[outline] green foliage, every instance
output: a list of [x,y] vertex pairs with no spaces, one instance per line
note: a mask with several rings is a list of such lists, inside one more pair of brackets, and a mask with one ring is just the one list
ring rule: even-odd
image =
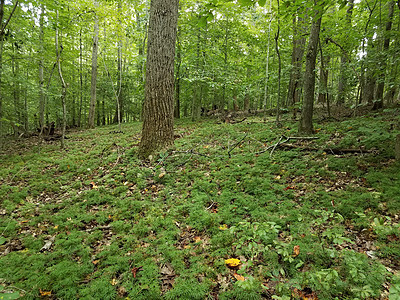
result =
[[274,241],[277,237],[278,231],[279,233],[280,226],[273,222],[266,222],[262,223],[256,222],[251,223],[249,222],[241,222],[236,226],[232,226],[229,231],[234,235],[236,240],[233,244],[235,247],[239,255],[242,254],[252,259],[256,258],[260,254],[269,251],[272,246]]
[[179,277],[175,283],[173,289],[166,293],[165,299],[193,299],[200,300],[205,298],[207,294],[208,288],[205,283],[199,283],[198,281],[191,279],[187,279]]
[[[200,128],[186,121],[178,121],[177,131],[190,133],[176,140],[177,152],[163,152],[151,161],[139,162],[129,140],[140,127],[136,124],[125,124],[124,132],[117,142],[121,157],[116,165],[114,137],[107,134],[110,128],[99,128],[88,134],[81,132],[71,133],[70,149],[62,155],[50,145],[43,144],[42,155],[33,155],[28,151],[17,158],[11,156],[3,157],[0,163],[1,185],[0,251],[11,251],[0,257],[0,278],[4,278],[4,289],[17,292],[28,299],[40,298],[40,291],[52,291],[53,296],[59,298],[115,299],[119,297],[133,299],[204,299],[218,294],[219,299],[260,299],[268,294],[277,299],[292,297],[294,288],[316,292],[321,299],[375,299],[381,294],[383,283],[390,283],[391,299],[396,299],[399,279],[387,272],[382,263],[389,267],[400,258],[398,226],[395,216],[398,170],[390,160],[376,165],[374,154],[339,156],[300,152],[295,150],[276,149],[271,158],[268,153],[253,154],[265,148],[255,138],[272,143],[280,133],[280,128],[266,129],[258,118],[248,124],[217,124],[203,120]],[[315,142],[322,147],[329,141],[330,130],[344,130],[351,125],[350,121],[342,129],[326,123],[328,135]],[[231,146],[242,138],[245,130],[250,139],[228,155],[228,140]],[[223,261],[230,258],[241,259],[240,269],[230,270]],[[172,269],[166,274],[162,267],[167,261]],[[52,236],[54,240],[47,250],[42,248]],[[244,277],[244,281],[235,279],[234,272]],[[19,165],[21,159],[26,160],[23,171]],[[293,123],[287,122],[283,125],[291,130]],[[366,244],[373,245],[375,250],[364,248]],[[358,253],[360,249],[369,255]]]

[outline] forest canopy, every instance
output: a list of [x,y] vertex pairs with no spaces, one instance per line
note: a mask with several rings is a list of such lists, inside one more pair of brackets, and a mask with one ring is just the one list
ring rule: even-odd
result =
[[[356,108],[366,105],[378,109],[399,99],[400,4],[396,1],[258,1],[189,1],[180,1],[175,57],[175,118],[191,116],[194,120],[214,110],[234,110],[255,111],[279,108],[291,111],[302,109],[302,101],[309,89],[304,89],[307,54],[313,20],[322,18],[316,44],[315,83],[315,91],[311,95],[317,107],[323,107],[330,115],[330,110],[340,106]],[[57,62],[59,61],[65,83],[65,113],[67,128],[89,126],[90,115],[95,126],[141,119],[143,104],[150,1],[2,1],[1,5],[0,133],[20,135],[55,122],[57,128],[62,128],[63,110],[63,85],[58,72]],[[97,35],[97,49],[94,53],[94,39]],[[97,72],[93,92],[93,71]],[[93,67],[93,54],[97,54],[97,61]]]

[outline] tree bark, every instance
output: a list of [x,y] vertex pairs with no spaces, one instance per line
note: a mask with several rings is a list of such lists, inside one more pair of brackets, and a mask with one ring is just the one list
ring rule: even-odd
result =
[[[347,79],[346,68],[349,62],[347,56],[347,54],[343,52],[341,56],[341,60],[340,73],[338,87],[338,93],[337,104],[342,106],[345,102],[345,94],[347,83]],[[348,9],[346,15],[346,20],[347,26],[351,27],[352,13],[353,13],[354,5],[354,0],[348,0]]]
[[40,22],[39,37],[39,42],[40,46],[39,55],[39,107],[39,127],[42,132],[44,125],[45,98],[44,87],[44,7],[42,4],[41,10],[39,24]]
[[[293,45],[291,65],[292,67],[290,74],[290,78],[289,82],[287,98],[287,106],[293,106],[300,101],[301,87],[301,71],[303,63],[303,58],[306,39],[305,37],[301,35],[304,25],[303,19],[299,17],[298,18],[294,17],[293,22]],[[293,115],[295,119],[296,117],[297,108],[294,107]]]
[[16,1],[10,14],[7,20],[4,23],[4,10],[5,0],[0,0],[0,135],[2,134],[2,130],[3,106],[3,97],[1,92],[2,80],[3,61],[2,60],[4,41],[4,36],[5,30],[13,15],[20,1]]
[[19,125],[16,124],[21,124],[21,113],[20,92],[19,64],[18,59],[18,43],[14,43],[12,48],[13,48],[12,66],[13,76],[13,87],[14,109],[14,117],[12,122],[14,123],[14,133],[15,137],[18,137],[19,132],[18,131]]
[[[123,88],[123,71],[122,48],[123,46],[122,42],[122,38],[119,33],[118,45],[118,93],[116,106],[116,110],[114,119],[114,123],[116,123],[120,126],[123,116],[123,101],[124,97]],[[118,26],[119,24],[118,32],[122,31],[122,21],[121,17],[122,11],[122,5],[121,0],[119,0],[118,3]]]
[[315,82],[315,69],[317,52],[321,22],[322,16],[320,11],[315,8],[315,15],[312,22],[309,40],[306,53],[306,68],[304,76],[304,96],[302,109],[301,116],[298,129],[299,134],[312,134],[314,133],[312,121],[314,100]]
[[3,37],[4,36],[0,35],[0,137],[2,133],[2,126],[3,120],[2,122],[3,114],[3,107],[2,103],[3,99],[1,87],[2,85],[2,78],[3,64],[2,60],[3,50]]
[[175,87],[175,97],[174,114],[174,118],[179,119],[180,117],[180,111],[181,107],[180,102],[180,91],[181,85],[180,87],[181,75],[181,52],[180,33],[180,29],[178,26],[177,33],[177,45],[176,66]]
[[192,121],[196,121],[200,117],[202,104],[201,101],[201,83],[198,77],[202,76],[202,70],[200,70],[200,55],[201,51],[200,47],[201,39],[201,31],[200,33],[201,28],[199,26],[197,35],[196,60],[196,70],[197,74],[195,76],[197,77],[195,81],[193,83],[193,87],[192,108],[192,114],[191,119]]
[[280,4],[279,0],[277,0],[278,8],[277,16],[278,20],[277,19],[278,27],[277,32],[275,36],[275,47],[278,59],[278,93],[277,97],[276,116],[276,121],[278,125],[280,122],[280,110],[281,102],[280,104],[281,88],[281,68],[282,70],[281,63],[281,58],[279,46],[280,27],[279,8]]
[[146,71],[145,96],[143,119],[142,137],[139,147],[139,154],[142,158],[146,158],[157,150],[172,144],[174,139],[173,128],[174,94],[174,66],[179,0],[151,0],[150,11],[147,54]]
[[328,96],[329,98],[328,91],[328,74],[329,76],[328,66],[330,62],[330,56],[324,57],[321,42],[319,42],[320,46],[319,45],[320,51],[320,60],[321,64],[320,69],[319,92],[317,101],[318,103],[322,103],[324,104],[328,102]]
[[55,39],[56,52],[57,60],[58,73],[60,78],[62,90],[61,99],[63,115],[62,122],[61,126],[62,126],[61,146],[61,150],[65,148],[65,141],[66,121],[66,113],[67,115],[66,106],[66,101],[67,89],[68,87],[64,79],[62,72],[61,61],[61,57],[63,49],[62,45],[60,45],[59,40],[59,36],[58,21],[59,13],[57,10],[57,21]]
[[377,87],[376,93],[376,97],[373,108],[374,110],[379,109],[383,107],[383,98],[385,81],[385,77],[387,63],[387,59],[386,55],[388,51],[390,43],[390,31],[391,31],[394,12],[394,1],[390,1],[388,4],[388,20],[386,24],[386,37],[384,38],[382,55],[380,61],[380,69]]
[[395,146],[395,156],[397,161],[400,162],[400,135],[399,133],[396,137]]
[[[89,111],[89,116],[88,127],[90,128],[94,128],[95,126],[95,119],[96,101],[96,97],[97,75],[97,70],[98,66],[97,65],[98,47],[99,25],[99,21],[97,16],[97,14],[95,18],[94,31],[93,40],[92,61],[91,84],[91,99]],[[94,0],[94,5],[97,9],[98,5],[98,4],[97,0]]]

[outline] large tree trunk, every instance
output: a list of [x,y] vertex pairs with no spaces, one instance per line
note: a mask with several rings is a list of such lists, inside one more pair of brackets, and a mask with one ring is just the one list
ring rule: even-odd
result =
[[[341,58],[340,74],[339,78],[338,89],[338,93],[337,104],[342,106],[345,102],[345,95],[347,83],[347,76],[346,71],[348,63],[348,59],[347,54],[343,52]],[[347,26],[351,27],[351,22],[354,5],[354,0],[348,0],[348,8],[347,12],[346,17]]]
[[310,35],[306,55],[306,68],[304,76],[304,96],[301,115],[298,131],[301,134],[313,134],[314,131],[312,121],[314,100],[315,82],[315,69],[317,52],[321,22],[322,17],[320,12],[316,8],[315,15],[311,27]]
[[139,155],[142,157],[147,157],[155,151],[166,146],[173,144],[174,137],[173,130],[174,90],[174,69],[175,49],[179,0],[151,0],[150,12],[146,69],[145,98],[143,117],[142,137],[139,147]]
[[[90,128],[94,128],[95,126],[95,117],[96,101],[96,97],[97,75],[97,70],[98,66],[97,65],[98,47],[99,25],[99,21],[97,15],[95,18],[94,30],[93,43],[92,59],[91,86],[91,99],[89,111],[89,118],[88,127]],[[97,0],[94,0],[94,3],[95,7],[98,7],[98,3]]]
[[383,97],[385,81],[385,76],[387,63],[387,59],[386,54],[388,51],[390,43],[390,32],[392,27],[392,23],[394,12],[394,1],[390,1],[388,4],[389,8],[388,17],[388,21],[386,24],[386,36],[383,43],[383,49],[382,56],[380,60],[380,68],[378,81],[376,93],[376,100],[373,107],[374,110],[379,109],[383,107]]

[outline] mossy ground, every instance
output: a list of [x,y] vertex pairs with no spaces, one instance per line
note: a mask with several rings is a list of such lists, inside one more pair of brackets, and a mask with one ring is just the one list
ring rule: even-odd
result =
[[[198,123],[177,120],[175,148],[153,156],[152,160],[140,161],[137,157],[137,146],[140,136],[140,124],[123,124],[123,133],[114,133],[114,126],[68,133],[67,150],[60,150],[57,142],[45,143],[39,148],[34,141],[10,142],[0,161],[0,256],[0,296],[9,297],[67,299],[286,299],[306,297],[310,299],[400,299],[400,233],[399,229],[400,193],[400,167],[394,160],[394,137],[398,133],[399,111],[393,109],[377,114],[336,122],[315,123],[318,140],[296,141],[293,149],[279,148],[262,153],[265,148],[277,142],[281,136],[295,135],[298,123],[288,120],[278,129],[272,120],[264,124],[259,117],[236,124],[219,124],[214,120],[204,120]],[[304,146],[318,148],[361,148],[372,152],[335,155],[322,151],[301,151]],[[238,270],[228,268],[224,261],[230,258],[239,258],[242,264]]]

